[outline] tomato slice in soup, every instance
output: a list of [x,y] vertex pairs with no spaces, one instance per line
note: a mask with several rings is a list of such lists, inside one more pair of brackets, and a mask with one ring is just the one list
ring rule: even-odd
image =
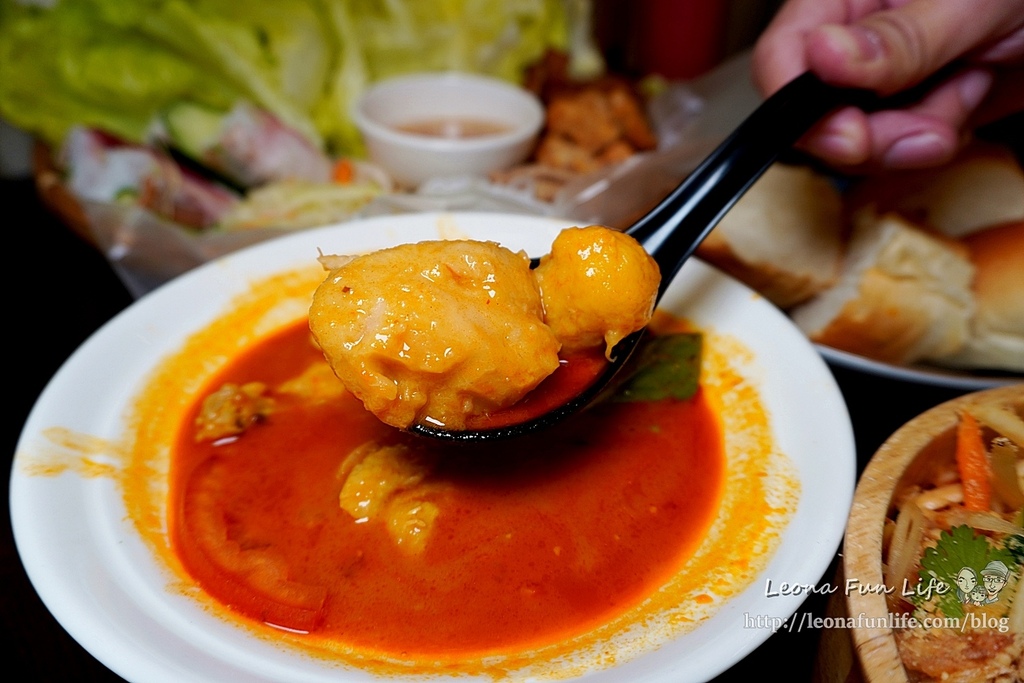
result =
[[215,597],[240,611],[271,625],[306,632],[315,630],[322,618],[322,608],[328,591],[322,586],[302,584],[289,579],[287,558],[276,551],[272,539],[263,539],[247,534],[245,522],[223,506],[226,488],[231,486],[231,471],[222,458],[211,457],[199,464],[189,477],[182,500],[181,518],[183,527],[178,539],[183,561],[194,570],[204,588]]

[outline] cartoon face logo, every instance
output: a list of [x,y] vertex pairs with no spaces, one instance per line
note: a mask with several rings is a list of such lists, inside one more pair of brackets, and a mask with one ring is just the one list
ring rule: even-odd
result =
[[1009,570],[1005,563],[997,560],[988,563],[981,573],[986,593],[986,603],[991,603],[998,600],[998,595],[1007,582]]
[[956,582],[962,599],[968,597],[978,584],[978,578],[976,573],[971,567],[963,567],[957,575]]

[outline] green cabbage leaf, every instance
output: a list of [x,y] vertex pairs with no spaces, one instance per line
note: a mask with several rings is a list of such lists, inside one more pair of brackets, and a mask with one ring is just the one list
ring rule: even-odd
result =
[[350,114],[352,104],[371,82],[413,72],[454,70],[491,75],[520,83],[525,68],[551,49],[567,49],[569,32],[563,0],[276,0],[269,2],[234,0],[63,0],[50,1],[0,0],[0,117],[56,145],[74,124],[99,128],[134,142],[142,142],[162,111],[184,100],[225,112],[241,98],[267,110],[331,154],[360,154],[361,144]]

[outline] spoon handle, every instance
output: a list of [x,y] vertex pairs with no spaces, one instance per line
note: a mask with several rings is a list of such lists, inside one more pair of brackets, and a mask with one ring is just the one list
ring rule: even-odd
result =
[[[775,160],[826,114],[842,105],[852,105],[870,111],[889,106],[916,100],[931,84],[931,80],[897,96],[883,99],[867,91],[841,88],[828,85],[809,72],[792,81],[766,100],[660,204],[626,231],[640,242],[657,262],[661,271],[660,298],[681,266],[722,217]],[[598,379],[568,402],[526,422],[491,429],[452,431],[419,424],[409,428],[413,433],[454,442],[469,443],[518,437],[548,428],[593,402],[603,391],[637,346],[644,332],[640,330],[619,341],[615,348],[615,356]]]
[[681,266],[722,217],[775,160],[825,115],[842,105],[853,105],[875,110],[881,100],[872,93],[828,85],[809,72],[796,78],[767,99],[663,201],[626,231],[640,242],[658,263],[662,277],[658,295],[659,299]]

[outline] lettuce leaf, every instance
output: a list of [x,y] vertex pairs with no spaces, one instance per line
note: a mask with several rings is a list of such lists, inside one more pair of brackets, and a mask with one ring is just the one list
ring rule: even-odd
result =
[[3,0],[0,5],[0,116],[52,143],[59,142],[74,123],[103,129],[133,141],[140,141],[156,110],[182,98],[194,99],[215,107],[226,107],[241,94],[209,73],[199,69],[169,47],[155,43],[139,33],[105,20],[93,1],[64,2],[51,10]]
[[267,110],[325,150],[334,153],[359,153],[361,146],[350,115],[351,105],[370,82],[417,71],[454,70],[488,74],[519,83],[525,68],[550,48],[566,49],[569,33],[562,0],[277,0],[270,2],[223,0],[59,0],[48,7],[17,0],[0,0],[0,116],[55,145],[74,124],[100,128],[134,142],[144,142],[148,128],[163,110],[183,100],[225,111],[241,98]]

